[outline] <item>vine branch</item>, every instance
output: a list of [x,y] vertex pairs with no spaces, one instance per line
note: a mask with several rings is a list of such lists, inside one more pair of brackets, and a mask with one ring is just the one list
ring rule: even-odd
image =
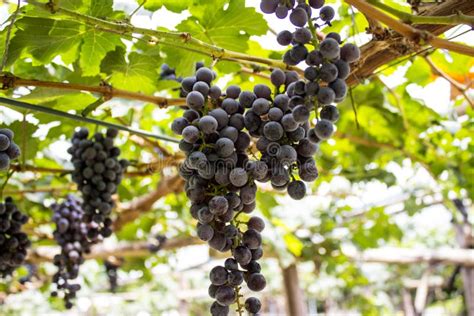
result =
[[164,108],[168,106],[178,105],[183,105],[187,102],[182,98],[166,98],[158,96],[153,96],[114,88],[110,86],[106,85],[92,86],[88,85],[62,82],[56,82],[36,80],[24,79],[10,75],[0,75],[0,81],[2,84],[2,89],[9,89],[24,86],[29,86],[51,88],[78,91],[84,91],[101,94],[103,96],[107,99],[116,98],[121,98],[146,102],[152,103],[157,105],[161,108]]
[[383,3],[377,0],[367,0],[367,2],[378,8],[391,14],[397,17],[405,23],[414,24],[437,24],[453,25],[466,24],[474,27],[474,16],[464,15],[461,11],[455,14],[444,16],[429,16],[415,15],[405,12],[399,10]]
[[125,35],[128,34],[138,34],[150,38],[150,42],[171,46],[178,47],[182,49],[209,56],[213,59],[226,60],[235,60],[247,62],[254,62],[278,68],[294,70],[301,74],[303,73],[300,68],[292,66],[287,66],[283,61],[272,59],[254,56],[229,50],[207,43],[195,38],[190,33],[180,32],[162,31],[136,27],[127,23],[122,23],[107,21],[90,16],[75,12],[57,5],[55,5],[53,10],[43,3],[32,0],[28,3],[53,12],[51,13],[61,14],[72,18],[76,21],[78,21],[96,28],[101,28],[102,31],[111,32]]
[[44,113],[56,116],[70,119],[81,122],[93,124],[109,128],[113,128],[133,134],[139,135],[145,137],[153,138],[161,140],[175,143],[179,143],[178,139],[166,136],[161,135],[157,135],[152,133],[141,130],[133,129],[126,126],[111,123],[95,119],[69,113],[46,107],[41,106],[6,98],[0,97],[0,103],[6,104],[12,106]]
[[[140,177],[149,176],[158,172],[162,171],[164,168],[169,167],[177,166],[181,162],[181,158],[177,156],[173,156],[158,161],[153,163],[145,164],[141,164],[137,165],[138,170],[125,172],[125,176],[130,177]],[[23,166],[18,164],[10,164],[10,169],[16,172],[34,172],[39,173],[62,174],[69,174],[73,172],[73,169],[54,168],[33,166],[28,164]]]
[[362,0],[345,0],[348,4],[352,5],[368,16],[377,20],[385,24],[398,33],[417,43],[423,43],[425,42],[436,48],[445,49],[469,56],[474,56],[474,47],[470,47],[459,43],[449,41],[438,37],[427,31],[419,30],[398,20],[394,19],[390,16],[371,5],[367,2]]

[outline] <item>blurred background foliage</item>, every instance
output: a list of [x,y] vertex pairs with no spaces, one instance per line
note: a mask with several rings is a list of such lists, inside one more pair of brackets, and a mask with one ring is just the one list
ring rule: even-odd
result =
[[[416,291],[407,280],[419,280],[427,272],[442,279],[441,285],[430,288],[427,303],[428,309],[446,315],[462,314],[465,309],[462,280],[455,266],[422,263],[411,265],[389,265],[364,262],[347,254],[374,248],[393,247],[419,249],[458,248],[453,223],[467,222],[453,200],[458,199],[465,205],[470,227],[473,221],[474,169],[472,86],[474,78],[474,59],[451,52],[427,50],[422,53],[389,62],[351,89],[351,97],[338,106],[341,113],[335,138],[321,145],[316,158],[322,177],[311,186],[311,194],[298,203],[264,186],[258,196],[258,210],[265,218],[268,228],[264,233],[267,253],[263,269],[269,280],[269,288],[262,294],[267,314],[285,313],[282,269],[298,262],[299,280],[310,312],[354,313],[373,315],[402,313],[404,292],[414,295]],[[4,71],[20,78],[97,86],[107,84],[120,89],[166,97],[179,97],[179,82],[160,76],[163,63],[175,69],[176,78],[190,75],[198,61],[210,66],[212,60],[209,56],[149,41],[139,36],[106,32],[59,13],[53,14],[34,5],[22,5],[11,30],[11,39]],[[207,309],[207,272],[217,259],[201,244],[171,251],[161,250],[141,258],[119,258],[118,289],[111,295],[103,261],[90,259],[82,268],[80,280],[84,287],[72,314],[109,315],[203,315]],[[59,2],[60,6],[91,17],[166,31],[188,32],[202,41],[249,55],[279,59],[285,51],[271,43],[283,26],[259,13],[257,0],[155,0],[143,1],[72,0]],[[65,149],[74,130],[84,124],[46,114],[27,111],[1,105],[0,123],[14,131],[23,152],[18,168],[33,167],[15,173],[5,189],[31,218],[28,227],[35,247],[53,245],[50,204],[70,192],[77,193],[68,175],[61,172],[39,172],[38,168],[71,169]],[[99,105],[89,116],[105,121],[122,124],[163,135],[171,135],[170,122],[181,113],[178,107],[160,108],[153,104],[122,99],[106,99],[88,92],[42,87],[9,87],[3,75],[4,87],[0,95],[77,114],[92,104]],[[125,224],[105,243],[112,247],[123,241],[149,241],[161,236],[171,239],[194,236],[194,222],[188,211],[189,204],[183,193],[170,192],[137,218]],[[61,301],[49,297],[50,276],[55,271],[51,262],[19,268],[11,280],[0,281],[0,314],[64,314]],[[160,141],[159,147],[122,132],[119,141],[123,157],[132,161],[132,171],[139,171],[143,164],[160,163],[167,158],[177,159],[177,145]],[[266,69],[218,59],[215,63],[221,88],[233,83],[250,90],[256,83],[268,83]],[[362,45],[371,39],[365,32],[368,25],[366,18],[340,1],[327,1],[337,6],[339,18],[332,28],[324,28],[322,32],[339,31],[345,40]],[[124,179],[119,192],[119,206],[148,193],[176,172],[175,168],[165,166],[157,172]],[[0,51],[5,51],[5,41],[16,5],[7,2],[0,6],[3,28],[0,34]],[[446,37],[461,35],[457,40],[473,44],[474,34],[466,27],[458,27],[446,33]],[[405,1],[394,0],[384,2],[408,13],[410,8]],[[21,281],[34,270],[27,283]],[[86,124],[92,130],[103,128]]]

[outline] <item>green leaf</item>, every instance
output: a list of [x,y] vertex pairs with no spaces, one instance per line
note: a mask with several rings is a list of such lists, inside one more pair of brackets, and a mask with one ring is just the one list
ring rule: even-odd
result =
[[17,159],[20,161],[33,159],[36,155],[38,149],[39,139],[31,136],[38,130],[38,126],[35,125],[27,121],[16,121],[7,127],[15,133],[14,141],[20,148],[22,152],[20,158]]
[[288,249],[291,253],[297,257],[301,256],[304,245],[300,240],[291,233],[286,233],[283,237],[285,243]]
[[156,83],[158,79],[157,64],[154,59],[153,59],[148,56],[133,52],[128,55],[128,62],[126,61],[123,48],[119,47],[114,51],[107,54],[101,65],[101,69],[107,73],[111,74],[110,83],[115,87],[145,93],[153,93],[156,87]]
[[67,63],[73,62],[77,56],[78,49],[81,37],[84,33],[84,26],[79,23],[72,21],[63,21],[41,18],[25,17],[15,23],[18,29],[10,44],[10,50],[8,64],[15,62],[23,53],[33,57],[36,62],[42,64],[46,64],[50,62],[59,55],[63,57],[63,60]]
[[119,36],[113,34],[101,32],[94,29],[88,29],[88,32],[85,34],[81,48],[80,57],[79,62],[84,76],[94,76],[100,72],[100,64],[108,52],[115,50],[116,46],[123,46]]
[[254,8],[246,8],[243,0],[231,1],[227,9],[222,8],[216,10],[215,4],[211,2],[204,6],[195,7],[190,9],[193,14],[193,16],[180,23],[177,27],[178,31],[188,32],[194,37],[207,42],[229,49],[244,52],[248,49],[248,45],[247,41],[250,35],[264,35],[268,29],[267,25],[261,14],[257,13]]
[[424,59],[420,58],[416,58],[412,64],[409,68],[406,74],[406,78],[409,82],[414,83],[418,84],[416,85],[424,86],[431,82],[430,77],[431,79],[431,71],[430,67]]
[[89,11],[89,15],[91,15],[97,17],[106,17],[113,14],[113,0],[89,0],[91,1]]
[[[176,13],[180,13],[185,10],[191,5],[192,5],[194,1],[190,0],[149,0],[145,2],[144,8],[151,11],[155,11],[160,9],[164,6],[167,9],[171,11]],[[145,1],[143,0],[137,0],[137,3],[141,4]]]

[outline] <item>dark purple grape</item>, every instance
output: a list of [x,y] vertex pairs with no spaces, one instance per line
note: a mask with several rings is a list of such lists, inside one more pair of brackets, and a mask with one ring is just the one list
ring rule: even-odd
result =
[[309,0],[308,3],[311,7],[315,9],[319,9],[325,4],[325,0]]
[[214,75],[212,71],[208,68],[204,67],[200,68],[199,68],[196,73],[196,77],[197,81],[201,81],[206,82],[209,86],[214,78]]
[[325,140],[331,137],[334,131],[334,127],[331,121],[324,119],[320,119],[317,123],[314,129],[316,134],[318,138]]
[[302,44],[306,44],[310,42],[312,38],[312,35],[308,28],[298,28],[293,34],[293,39],[295,43]]
[[263,84],[256,84],[254,88],[254,92],[258,99],[259,98],[264,98],[268,100],[272,99],[271,98],[271,89],[267,86]]
[[276,14],[277,18],[282,19],[286,18],[288,15],[289,9],[284,5],[279,4],[275,11],[275,16]]
[[349,75],[351,70],[349,65],[350,64],[345,61],[341,59],[339,59],[334,63],[336,66],[338,70],[338,78],[343,79],[347,79]]
[[204,105],[205,101],[204,97],[201,93],[196,91],[193,91],[189,93],[186,98],[186,103],[190,108],[198,111],[202,109]]
[[234,288],[231,287],[226,285],[223,285],[218,288],[215,295],[216,297],[216,301],[222,305],[227,306],[231,305],[235,301],[236,297],[236,293],[234,289]]
[[206,134],[210,134],[215,133],[218,127],[218,123],[216,119],[213,116],[207,115],[199,119],[199,129]]
[[335,15],[335,11],[332,7],[328,6],[324,6],[320,11],[320,16],[321,20],[326,21],[324,22],[329,22],[333,19]]
[[340,53],[341,59],[349,63],[352,63],[360,59],[360,52],[359,48],[355,45],[350,43],[346,43],[341,49]]
[[303,9],[299,7],[298,7],[292,11],[290,15],[290,22],[294,25],[298,27],[302,27],[305,26],[308,20],[308,16],[306,10]]
[[266,286],[266,282],[265,278],[262,274],[258,273],[252,273],[248,278],[247,284],[249,289],[257,292],[263,290]]
[[338,58],[340,53],[340,49],[339,44],[335,39],[326,37],[320,44],[319,50],[323,58],[330,59],[334,59]]
[[279,0],[262,0],[260,4],[260,8],[263,13],[270,14],[275,13],[276,10],[279,3]]
[[347,93],[347,86],[344,80],[340,79],[336,79],[336,80],[330,83],[329,86],[335,93],[335,98],[338,99],[344,99]]
[[340,44],[342,43],[342,40],[340,34],[339,34],[335,32],[331,32],[326,35],[326,38],[331,38],[335,40]]
[[284,131],[282,125],[277,122],[271,121],[266,123],[263,130],[263,132],[265,137],[271,141],[276,141],[280,140],[283,136]]
[[223,306],[216,301],[214,301],[210,308],[210,312],[212,316],[226,316],[228,315],[230,310],[229,306]]
[[339,112],[337,108],[335,106],[331,105],[327,105],[323,107],[320,112],[320,117],[323,119],[325,119],[330,121],[334,123],[335,122],[339,119]]
[[293,35],[290,31],[284,30],[285,31],[281,31],[277,36],[277,41],[280,45],[285,46],[286,46],[290,45],[293,39]]
[[286,75],[285,74],[282,70],[278,69],[274,69],[271,74],[271,81],[274,86],[279,87],[284,84],[285,84],[286,79]]
[[288,186],[287,190],[290,197],[295,200],[301,200],[306,194],[306,187],[304,183],[304,182],[296,180],[297,181],[292,181]]
[[209,277],[212,284],[218,286],[224,285],[227,281],[228,277],[228,273],[226,269],[224,267],[220,266],[215,266],[210,272]]
[[333,103],[335,99],[335,91],[328,87],[322,87],[319,89],[318,96],[318,100],[321,104],[326,105]]
[[260,311],[261,307],[261,303],[260,300],[254,297],[250,297],[246,299],[245,304],[245,309],[251,314],[256,314]]

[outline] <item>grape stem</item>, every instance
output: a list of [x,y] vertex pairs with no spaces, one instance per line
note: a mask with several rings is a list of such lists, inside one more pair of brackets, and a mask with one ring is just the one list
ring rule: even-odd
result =
[[236,294],[236,300],[237,308],[236,312],[240,315],[238,316],[242,316],[244,311],[243,312],[243,307],[241,302],[240,299],[244,296],[240,294],[241,287],[240,286],[236,286],[235,288]]
[[19,101],[6,98],[0,97],[0,103],[6,104],[12,106],[35,111],[45,113],[52,115],[66,118],[86,123],[94,124],[102,126],[109,128],[114,128],[116,129],[145,137],[153,138],[161,140],[170,142],[179,143],[179,140],[171,137],[160,135],[153,134],[146,131],[132,129],[126,126],[116,124],[94,119],[72,114],[54,109],[41,106]]
[[316,29],[310,15],[307,12],[308,20],[308,27],[312,35],[312,37],[311,42],[315,49],[319,48],[319,43]]
[[0,202],[3,201],[3,196],[4,190],[8,182],[15,172],[15,170],[11,170],[7,172],[7,175],[0,189]]

